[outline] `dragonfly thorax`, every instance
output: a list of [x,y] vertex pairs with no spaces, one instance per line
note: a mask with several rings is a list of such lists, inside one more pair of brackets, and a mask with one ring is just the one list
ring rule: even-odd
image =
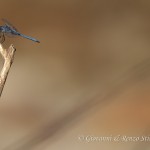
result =
[[18,35],[17,31],[16,31],[8,26],[6,25],[2,26],[0,26],[0,31],[6,34],[8,33],[9,34]]

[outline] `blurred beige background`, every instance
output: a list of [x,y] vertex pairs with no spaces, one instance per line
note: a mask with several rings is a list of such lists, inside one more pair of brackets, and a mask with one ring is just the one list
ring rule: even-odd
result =
[[[101,149],[106,150],[130,150],[139,149],[146,150],[150,148],[149,142],[103,142],[94,141],[88,142],[84,139],[88,136],[90,137],[113,136],[122,135],[129,136],[149,136],[150,126],[149,112],[150,104],[149,97],[150,99],[150,71],[149,73],[150,64],[150,2],[146,0],[133,1],[125,0],[85,0],[41,0],[0,0],[0,18],[6,18],[19,29],[18,30],[24,34],[37,38],[42,43],[38,44],[33,42],[19,37],[13,38],[6,38],[4,45],[6,49],[12,42],[17,50],[13,64],[4,88],[0,103],[0,150],[57,150],[61,149],[70,150],[89,150],[93,149],[97,150]],[[84,138],[82,141],[80,137]]]

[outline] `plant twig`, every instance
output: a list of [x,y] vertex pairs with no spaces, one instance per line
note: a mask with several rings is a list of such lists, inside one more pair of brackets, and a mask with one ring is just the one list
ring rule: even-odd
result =
[[12,65],[15,53],[16,50],[13,45],[9,45],[11,46],[7,49],[4,49],[0,43],[0,55],[1,53],[3,60],[4,58],[4,62],[0,75],[0,96],[1,96],[5,83],[11,66]]

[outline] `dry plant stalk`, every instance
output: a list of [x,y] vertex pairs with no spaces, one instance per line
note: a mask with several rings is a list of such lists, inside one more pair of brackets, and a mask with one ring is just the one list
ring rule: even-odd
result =
[[0,43],[0,55],[1,53],[3,60],[4,58],[4,62],[0,75],[0,96],[1,96],[5,83],[11,66],[12,65],[15,53],[16,50],[13,45],[9,45],[11,46],[7,49],[4,49]]

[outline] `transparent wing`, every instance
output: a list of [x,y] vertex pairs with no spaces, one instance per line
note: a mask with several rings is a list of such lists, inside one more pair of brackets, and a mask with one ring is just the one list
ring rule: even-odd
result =
[[5,33],[3,34],[10,38],[12,38],[16,37],[16,35],[9,33]]
[[[9,28],[18,32],[18,30],[6,19],[2,18],[2,20]],[[16,36],[11,33],[7,32],[3,34],[5,34],[5,35],[11,38],[11,37],[15,37]]]
[[6,19],[2,18],[2,21],[9,27],[14,30],[19,31]]

